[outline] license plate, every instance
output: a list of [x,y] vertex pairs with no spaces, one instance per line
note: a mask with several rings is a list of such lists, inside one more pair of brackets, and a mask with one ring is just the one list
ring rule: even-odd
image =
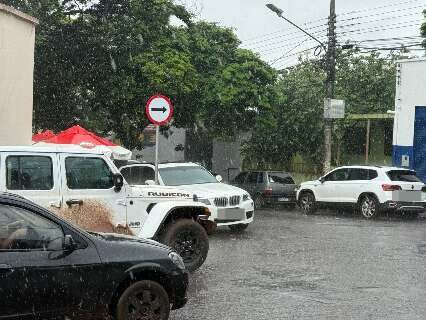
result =
[[287,198],[279,198],[278,201],[281,202],[287,202],[290,200]]

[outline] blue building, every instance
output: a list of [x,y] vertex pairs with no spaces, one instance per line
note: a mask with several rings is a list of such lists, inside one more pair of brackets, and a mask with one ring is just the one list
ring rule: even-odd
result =
[[426,183],[426,59],[397,61],[396,97],[395,102],[395,112],[393,142],[393,165],[400,167],[405,167],[416,170],[419,177]]

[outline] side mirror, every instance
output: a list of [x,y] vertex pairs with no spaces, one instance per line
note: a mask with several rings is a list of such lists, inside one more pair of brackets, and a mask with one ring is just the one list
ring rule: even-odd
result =
[[146,180],[145,183],[147,185],[156,185],[155,181],[153,180]]
[[63,250],[67,252],[71,252],[75,250],[76,250],[77,247],[75,242],[72,236],[70,235],[65,235],[63,242]]
[[216,177],[215,177],[218,182],[222,182],[223,180],[222,176],[220,175],[216,175]]
[[320,177],[319,181],[322,183],[326,182],[325,181],[325,178],[324,177]]
[[113,175],[113,180],[115,189],[113,189],[117,192],[119,192],[122,188],[124,184],[124,179],[122,175],[118,173],[117,173]]

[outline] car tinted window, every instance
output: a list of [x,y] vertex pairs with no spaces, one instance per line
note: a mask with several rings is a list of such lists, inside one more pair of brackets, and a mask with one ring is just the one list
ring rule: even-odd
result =
[[251,172],[250,174],[249,172],[247,179],[247,183],[252,183],[256,184],[257,182],[258,177],[258,173],[256,172]]
[[52,160],[50,157],[42,156],[8,156],[6,160],[6,185],[8,190],[51,190],[54,184],[53,177],[53,169]]
[[124,168],[121,172],[123,176],[130,185],[143,185],[145,184],[147,180],[155,180],[155,172],[153,168],[147,167],[133,166],[135,167],[130,167]]
[[291,184],[295,184],[295,183],[292,177],[285,173],[281,173],[277,172],[275,173],[269,173],[268,176],[269,182],[271,183],[286,184],[284,185]]
[[415,172],[410,170],[393,170],[387,172],[388,177],[393,181],[410,182],[423,182],[417,177]]
[[325,181],[344,181],[348,180],[349,176],[349,174],[348,169],[338,169],[329,174],[325,177]]
[[245,179],[245,178],[247,175],[247,173],[245,172],[243,172],[238,175],[237,176],[234,180],[234,183],[238,183],[240,184],[244,183]]
[[109,189],[114,186],[113,175],[107,164],[103,159],[94,157],[68,157],[65,161],[67,185],[70,189]]
[[0,204],[0,250],[61,250],[64,236],[62,228],[55,223],[37,214],[21,208]]

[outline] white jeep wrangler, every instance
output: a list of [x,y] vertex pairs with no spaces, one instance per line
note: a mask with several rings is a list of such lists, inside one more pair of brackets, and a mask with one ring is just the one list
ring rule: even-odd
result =
[[[203,264],[208,254],[209,244],[206,229],[211,228],[210,212],[205,204],[195,201],[192,193],[175,188],[155,185],[135,186],[128,185],[110,158],[99,151],[85,149],[78,146],[30,147],[20,146],[10,147],[0,146],[0,192],[9,192],[21,195],[45,207],[51,207],[61,214],[77,210],[84,213],[85,219],[96,211],[89,206],[95,204],[108,211],[113,229],[107,231],[126,230],[137,237],[153,239],[168,245],[176,250],[182,257],[188,270],[193,272]],[[98,219],[93,214],[93,219]]]

